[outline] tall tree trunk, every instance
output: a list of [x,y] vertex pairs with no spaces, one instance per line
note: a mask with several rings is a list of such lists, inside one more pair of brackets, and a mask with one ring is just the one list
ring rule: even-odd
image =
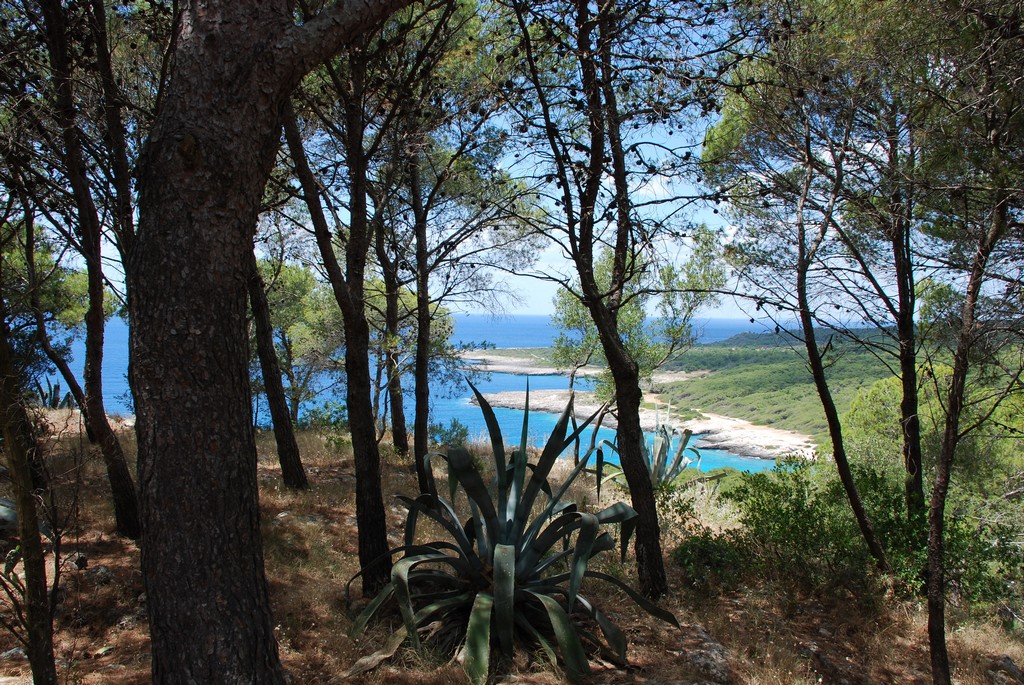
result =
[[284,683],[267,596],[257,496],[256,461],[248,372],[247,289],[252,241],[262,194],[276,151],[282,93],[261,51],[278,39],[290,21],[283,3],[186,5],[169,86],[145,151],[139,186],[140,224],[129,264],[133,390],[135,394],[144,541],[141,559],[150,622],[153,680],[157,683]]
[[396,263],[386,253],[383,231],[378,229],[376,239],[376,248],[383,278],[385,294],[384,342],[387,391],[390,402],[392,437],[393,444],[399,455],[406,456],[410,450],[406,423],[400,361],[399,338],[400,317],[399,310],[400,288]]
[[[356,468],[356,492],[360,565],[363,570],[363,594],[374,594],[390,580],[390,563],[381,563],[387,556],[386,519],[382,496],[379,449],[376,439],[375,415],[372,411],[372,388],[369,358],[370,331],[365,311],[364,282],[366,264],[371,243],[372,224],[368,215],[368,159],[364,150],[365,121],[363,107],[366,66],[360,55],[349,61],[352,89],[345,101],[345,147],[349,173],[349,199],[350,221],[347,244],[344,280],[347,297],[340,300],[346,337],[346,352],[345,359],[349,418]],[[334,256],[332,252],[323,255],[325,260]]]
[[89,287],[89,306],[85,317],[86,326],[84,383],[86,412],[85,416],[92,434],[99,445],[106,469],[113,499],[116,529],[119,535],[136,540],[141,534],[141,528],[137,496],[133,479],[128,467],[120,442],[111,427],[105,410],[102,386],[102,368],[105,315],[103,302],[104,296],[104,283],[100,258],[100,237],[98,233],[89,237],[91,243],[87,260],[87,267]]
[[923,462],[919,411],[917,357],[917,341],[914,317],[916,299],[914,291],[913,267],[909,242],[909,230],[899,230],[893,242],[894,261],[897,280],[897,298],[898,304],[896,324],[901,386],[900,420],[903,435],[902,452],[905,469],[905,500],[909,525],[914,532],[915,543],[924,549],[927,539],[927,509],[924,496],[923,477]]
[[273,331],[264,283],[259,273],[254,253],[250,250],[248,289],[250,305],[254,320],[257,350],[273,425],[279,461],[282,471],[282,479],[286,486],[301,490],[308,489],[309,485],[301,460],[281,379],[281,374],[273,341]]
[[248,371],[248,338],[245,326],[249,255],[261,195],[276,145],[276,112],[256,106],[258,90],[243,89],[211,64],[231,64],[206,57],[203,49],[179,50],[176,61],[181,74],[164,98],[166,110],[150,139],[140,187],[140,228],[128,273],[132,290],[132,375],[135,394],[144,539],[142,565],[153,644],[153,678],[157,683],[283,683],[265,582],[257,493],[256,462]]
[[385,385],[384,380],[386,360],[386,355],[382,347],[374,347],[372,351],[368,349],[368,354],[374,356],[369,365],[372,372],[370,387],[371,405],[371,413],[373,420],[375,440],[379,443],[383,438],[386,431],[386,416],[388,412],[388,398],[384,397]]
[[429,290],[430,267],[427,228],[427,213],[424,200],[420,174],[420,160],[418,155],[412,154],[408,162],[410,183],[410,202],[414,216],[415,247],[416,253],[416,312],[417,322],[414,376],[415,409],[414,432],[414,452],[418,484],[421,492],[428,492],[430,480],[426,468],[426,456],[429,450],[429,411],[430,407],[429,370],[431,339],[431,304]]
[[279,340],[283,351],[285,366],[284,373],[290,383],[286,394],[288,399],[288,413],[292,425],[298,425],[299,419],[299,411],[303,397],[303,382],[296,373],[296,367],[291,338],[282,330]]
[[[833,458],[841,482],[863,538],[878,567],[882,570],[888,570],[889,566],[883,549],[870,521],[853,478],[845,450],[840,419],[827,381],[822,355],[816,339],[814,320],[809,299],[808,272],[823,239],[827,221],[822,221],[818,234],[809,242],[803,215],[805,203],[813,176],[808,168],[796,212],[797,220],[797,236],[796,293],[803,337],[809,365],[817,393],[824,412],[833,450]],[[829,204],[834,203],[834,194]],[[832,213],[830,208],[825,215]]]
[[50,58],[56,84],[58,118],[61,124],[64,161],[76,208],[79,249],[86,262],[89,300],[85,321],[86,326],[84,384],[84,411],[90,434],[99,445],[111,487],[117,533],[136,540],[141,532],[137,498],[134,483],[120,444],[108,421],[102,394],[102,362],[105,318],[104,303],[104,280],[102,268],[102,232],[97,209],[93,201],[78,133],[72,89],[72,80],[64,12],[59,2],[49,1],[42,4]]
[[[903,435],[902,452],[905,470],[905,500],[908,522],[913,532],[915,544],[924,549],[927,543],[927,509],[924,495],[923,476],[923,464],[919,410],[917,360],[917,340],[914,319],[916,304],[914,261],[911,239],[913,227],[913,191],[905,180],[902,142],[895,111],[889,111],[887,132],[888,148],[887,181],[894,188],[888,199],[888,226],[896,284],[896,299],[895,314],[901,387],[900,421]],[[911,169],[914,164],[913,134],[907,155]]]
[[615,385],[615,395],[618,424],[617,432],[620,462],[630,491],[631,502],[638,515],[634,546],[640,589],[647,597],[658,598],[667,594],[668,588],[660,539],[660,529],[650,475],[641,450],[644,438],[640,420],[641,391],[637,364],[628,354],[617,333],[598,323],[598,329]]
[[391,408],[392,439],[395,448],[399,455],[407,456],[409,452],[409,446],[408,433],[405,414],[405,407],[400,358],[401,353],[397,346],[399,341],[397,306],[388,302],[387,335],[388,344],[386,357],[387,371],[387,386]]
[[352,437],[356,474],[356,500],[360,565],[363,570],[363,594],[371,595],[390,580],[390,561],[387,555],[386,519],[381,488],[380,460],[371,399],[371,381],[369,359],[369,327],[366,319],[363,298],[363,278],[369,244],[366,197],[365,166],[359,167],[363,156],[361,138],[361,113],[350,105],[348,135],[356,139],[346,141],[351,176],[350,209],[351,222],[346,251],[346,268],[343,272],[334,251],[331,233],[320,199],[317,181],[308,164],[294,112],[289,106],[284,122],[286,140],[311,218],[320,254],[337,303],[342,313],[345,332],[348,418]]
[[[660,529],[650,474],[642,453],[644,437],[640,421],[641,392],[639,367],[618,332],[616,310],[622,304],[623,291],[632,274],[626,263],[636,258],[636,229],[631,211],[631,199],[615,88],[616,76],[613,68],[611,51],[615,36],[616,3],[609,2],[599,8],[598,60],[585,60],[583,80],[588,100],[596,112],[601,112],[604,116],[591,116],[591,127],[603,127],[612,165],[612,175],[616,201],[616,233],[611,281],[612,288],[605,301],[601,301],[596,283],[593,279],[593,254],[588,255],[589,269],[583,287],[615,385],[620,463],[629,487],[632,505],[638,514],[635,544],[637,567],[641,591],[650,598],[657,598],[667,594],[668,588],[660,539]],[[596,172],[603,167],[604,144],[599,157],[591,151],[593,181],[604,176]],[[590,38],[582,27],[588,23],[587,10],[580,1],[581,44],[590,44]],[[596,195],[591,194],[585,205],[588,215],[593,217]]]
[[140,227],[127,267],[131,316],[131,380],[136,402],[143,533],[142,570],[148,601],[155,684],[212,683],[263,685],[284,683],[267,596],[257,496],[256,461],[248,370],[248,337],[245,323],[249,258],[264,188],[278,147],[282,110],[301,76],[405,2],[392,0],[375,3],[341,0],[298,27],[285,0],[239,3],[222,0],[185,0],[181,5],[171,71],[142,160],[139,184]]
[[57,675],[54,661],[52,619],[48,594],[44,552],[40,537],[33,477],[32,462],[38,459],[35,438],[21,396],[21,384],[15,366],[5,311],[3,314],[0,348],[0,409],[3,415],[2,432],[13,489],[24,572],[25,593],[23,610],[27,639],[28,656],[35,685],[58,685]]
[[825,374],[822,356],[817,344],[812,316],[808,308],[806,293],[806,271],[800,271],[803,275],[798,277],[798,296],[800,300],[800,316],[803,336],[809,364],[817,393],[824,412],[833,449],[833,458],[841,482],[863,538],[876,562],[877,566],[882,570],[888,570],[889,566],[884,551],[867,514],[852,475],[843,440],[841,422]]
[[989,259],[996,244],[1006,230],[1008,219],[1008,201],[1004,193],[999,192],[995,201],[991,225],[977,245],[968,281],[957,335],[953,366],[945,404],[946,410],[945,420],[928,517],[927,576],[928,631],[933,685],[951,685],[952,681],[945,635],[945,586],[944,545],[945,507],[956,450],[961,437],[959,425],[965,399],[966,382],[972,348],[978,337],[976,310]]

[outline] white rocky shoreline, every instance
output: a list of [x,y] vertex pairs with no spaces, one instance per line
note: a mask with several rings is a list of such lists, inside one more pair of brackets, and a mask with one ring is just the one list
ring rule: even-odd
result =
[[[702,412],[702,418],[669,422],[679,429],[687,428],[702,436],[698,446],[721,449],[746,457],[771,459],[792,455],[808,458],[814,458],[814,444],[810,436],[791,431],[759,425],[732,417]],[[476,367],[489,372],[525,375],[548,375],[564,373],[546,364],[523,357],[510,357],[478,351],[464,353],[466,360]],[[530,411],[561,413],[569,401],[570,390],[532,390],[529,396]],[[491,406],[520,410],[526,406],[526,391],[507,391],[484,394]],[[593,393],[576,391],[574,403],[575,413],[579,419],[585,419],[598,410],[600,406]],[[666,410],[641,409],[641,423],[645,431],[654,430],[658,422],[666,422]],[[655,383],[684,380],[692,374],[674,373],[663,373],[656,376]],[[658,395],[647,392],[644,400],[658,404]],[[586,368],[578,375],[595,375],[600,369]],[[615,424],[613,417],[606,417],[603,425],[614,428]]]

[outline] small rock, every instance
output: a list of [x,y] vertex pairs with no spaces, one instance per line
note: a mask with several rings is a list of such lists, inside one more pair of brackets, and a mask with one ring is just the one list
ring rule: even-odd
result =
[[0,654],[0,660],[21,660],[27,658],[25,651],[18,646]]
[[728,661],[725,648],[711,637],[703,626],[695,624],[683,627],[685,635],[682,646],[683,658],[690,666],[714,685],[729,685],[737,680]]
[[67,555],[66,560],[70,563],[74,565],[76,569],[83,570],[87,568],[88,562],[87,556],[80,552],[75,552]]
[[99,586],[102,586],[110,584],[114,581],[114,574],[107,566],[99,565],[86,571],[85,576]]

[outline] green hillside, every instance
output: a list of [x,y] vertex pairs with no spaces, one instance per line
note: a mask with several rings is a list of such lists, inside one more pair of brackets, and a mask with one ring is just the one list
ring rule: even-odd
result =
[[[819,438],[824,437],[826,426],[820,403],[807,366],[802,344],[785,335],[744,333],[717,343],[697,345],[674,361],[669,370],[707,372],[699,377],[666,385],[663,390],[674,405],[691,407],[745,419],[754,422],[811,434]],[[836,335],[827,358],[829,363],[828,376],[835,401],[842,415],[859,391],[889,374],[882,362],[860,347]]]

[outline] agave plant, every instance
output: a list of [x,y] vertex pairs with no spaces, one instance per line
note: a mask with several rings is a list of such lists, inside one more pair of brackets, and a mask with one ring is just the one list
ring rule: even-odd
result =
[[[652,486],[656,489],[669,485],[691,464],[696,464],[695,468],[699,468],[701,456],[698,450],[688,445],[693,433],[688,429],[681,431],[671,428],[666,424],[661,424],[656,428],[653,440],[648,444],[645,440],[641,445],[641,452],[648,470]],[[599,456],[597,470],[599,483],[611,480],[625,486],[621,467],[615,466],[608,467],[607,475],[602,477],[603,466],[603,457]],[[617,445],[602,440],[602,444],[618,454]],[[694,456],[687,456],[687,452]]]
[[38,394],[38,400],[41,407],[48,409],[62,409],[71,407],[73,400],[71,392],[66,392],[62,399],[60,382],[52,383],[46,378],[47,387],[44,389],[37,379],[36,383]]
[[[459,650],[465,670],[474,684],[486,682],[494,648],[509,657],[517,644],[544,653],[551,662],[559,664],[573,682],[589,672],[588,649],[615,663],[625,663],[627,641],[621,630],[580,591],[585,579],[601,580],[618,587],[653,616],[679,627],[673,615],[659,608],[617,578],[588,568],[588,562],[598,554],[615,548],[615,543],[602,524],[621,524],[620,554],[623,558],[638,515],[627,505],[619,502],[596,513],[585,513],[564,498],[568,488],[585,469],[588,453],[559,486],[553,488],[547,479],[557,459],[578,437],[591,419],[566,436],[573,403],[571,398],[535,464],[527,462],[528,394],[520,445],[508,455],[492,408],[473,386],[488,428],[495,473],[489,484],[471,454],[463,448],[451,448],[446,455],[429,455],[448,464],[449,500],[439,495],[432,481],[427,491],[414,499],[400,497],[408,509],[403,545],[390,553],[401,557],[393,564],[391,580],[354,621],[353,632],[357,634],[388,605],[397,605],[404,622],[381,652],[367,659],[370,664],[379,663],[385,650],[392,653],[406,640],[415,647],[426,641],[443,649]],[[428,521],[442,533],[441,539],[420,543],[421,524]],[[464,493],[468,517],[461,521],[454,503],[459,492]]]

